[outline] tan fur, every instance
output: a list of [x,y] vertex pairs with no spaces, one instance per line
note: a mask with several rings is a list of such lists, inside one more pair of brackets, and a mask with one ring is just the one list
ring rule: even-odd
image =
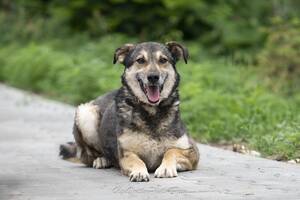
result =
[[145,70],[145,68],[138,68],[140,67],[136,65],[134,65],[129,68],[130,69],[126,69],[125,77],[128,85],[129,85],[133,92],[136,97],[138,97],[139,101],[146,103],[148,102],[148,100],[145,94],[142,90],[137,80],[136,79],[136,74]]
[[[172,88],[175,82],[175,71],[173,69],[173,65],[172,67],[171,63],[167,62],[167,63],[159,65],[156,67],[158,68],[160,72],[166,72],[168,73],[168,77],[165,82],[164,85],[164,89],[161,94],[161,99],[167,99],[170,94],[172,90]],[[156,60],[159,60],[161,57],[166,58],[161,51],[157,51],[155,54],[156,58]]]
[[123,174],[128,176],[130,177],[130,181],[149,181],[149,174],[146,167],[145,163],[134,153],[129,151],[124,151],[122,157],[121,159],[120,157],[120,166]]
[[157,112],[156,108],[152,106],[144,105],[143,104],[143,108],[151,115],[155,115]]
[[157,167],[160,163],[162,157],[166,151],[170,148],[180,148],[187,149],[191,147],[186,134],[179,138],[169,137],[163,137],[158,140],[154,138],[147,134],[141,133],[132,132],[126,128],[123,133],[118,139],[120,147],[126,151],[129,151],[134,153],[144,160],[148,168]]
[[171,64],[166,65],[165,67],[161,68],[161,72],[162,71],[168,72],[168,76],[166,80],[165,79],[164,88],[161,93],[161,99],[167,99],[169,96],[171,92],[173,87],[176,80],[175,73]]
[[[167,59],[167,58],[161,51],[157,51],[155,54],[157,60],[159,60],[161,57]],[[165,65],[164,63],[163,65]],[[167,64],[167,63],[166,62],[166,64]]]
[[183,149],[174,148],[167,150],[166,153],[165,152],[161,165],[156,169],[155,173],[155,177],[161,178],[166,177],[176,177],[177,175],[177,171],[181,171],[192,170],[196,169],[199,157],[197,150],[193,148],[187,149]]
[[148,60],[148,55],[146,51],[144,50],[143,50],[139,53],[141,54],[137,56],[137,59],[141,58],[145,58],[143,59]]
[[82,163],[80,159],[77,157],[72,157],[65,160],[67,160],[67,161],[75,163]]

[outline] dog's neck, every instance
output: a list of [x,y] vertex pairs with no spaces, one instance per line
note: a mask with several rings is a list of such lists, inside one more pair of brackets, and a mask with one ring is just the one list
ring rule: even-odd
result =
[[121,126],[129,128],[138,131],[145,131],[152,135],[153,134],[158,135],[164,132],[174,132],[171,134],[179,135],[180,133],[176,129],[180,130],[181,123],[177,123],[180,121],[179,106],[179,99],[178,90],[174,89],[167,99],[161,101],[159,105],[155,106],[148,105],[140,101],[129,91],[127,87],[123,86],[120,89],[116,97],[116,102],[119,121]]

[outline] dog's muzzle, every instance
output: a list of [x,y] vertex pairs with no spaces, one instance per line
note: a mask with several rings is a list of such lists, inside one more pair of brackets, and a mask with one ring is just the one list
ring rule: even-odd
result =
[[150,103],[152,104],[156,104],[160,99],[160,94],[163,88],[163,84],[159,84],[159,75],[155,74],[149,74],[147,77],[147,84],[144,83],[141,79],[137,77],[139,83],[142,90],[145,94],[146,95],[149,102]]

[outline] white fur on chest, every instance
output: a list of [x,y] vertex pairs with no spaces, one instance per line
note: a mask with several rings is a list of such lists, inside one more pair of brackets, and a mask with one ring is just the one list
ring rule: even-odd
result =
[[134,153],[143,158],[147,166],[153,166],[161,163],[157,163],[159,159],[161,159],[166,151],[171,148],[178,148],[185,149],[190,148],[189,140],[187,135],[184,135],[179,138],[173,137],[167,137],[153,138],[147,134],[132,132],[129,130],[125,130],[124,132],[118,139],[120,145],[123,150],[130,151]]

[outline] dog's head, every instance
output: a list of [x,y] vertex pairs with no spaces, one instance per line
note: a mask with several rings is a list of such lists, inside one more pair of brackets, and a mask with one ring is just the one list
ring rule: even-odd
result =
[[175,65],[178,60],[183,58],[186,64],[187,63],[188,55],[187,49],[181,45],[175,42],[170,42],[163,44],[152,42],[144,42],[146,43],[132,44],[126,44],[115,51],[114,59],[113,63],[119,62],[125,65],[125,69],[122,78],[123,85],[124,85],[142,102],[152,105],[158,105],[163,100],[168,98],[176,88],[179,80],[179,76],[176,70]]

